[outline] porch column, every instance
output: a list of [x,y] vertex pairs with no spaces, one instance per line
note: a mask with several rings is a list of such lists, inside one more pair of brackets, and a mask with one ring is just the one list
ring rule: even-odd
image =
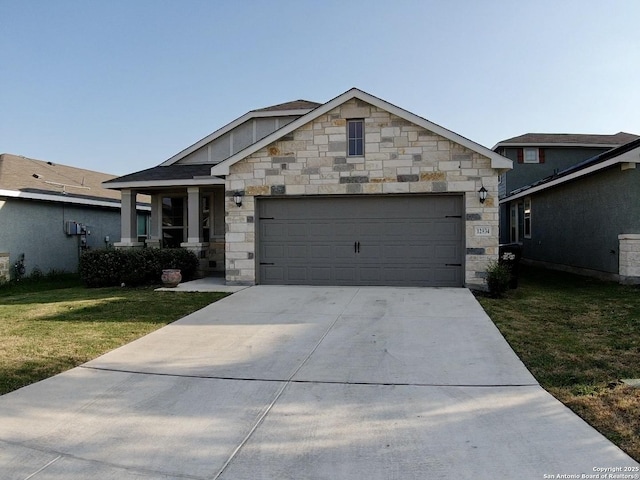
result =
[[188,236],[187,243],[192,244],[198,244],[202,242],[200,235],[200,211],[201,207],[200,202],[200,187],[187,187],[188,197],[188,201],[187,212],[188,218],[187,222],[188,226]]
[[162,246],[162,217],[163,213],[162,206],[162,194],[153,194],[151,197],[151,222],[149,236],[146,243],[148,247],[161,248]]
[[208,241],[204,241],[200,238],[201,222],[201,212],[200,187],[188,187],[187,192],[188,196],[187,201],[187,242],[181,243],[181,247],[191,250],[198,257],[200,264],[196,274],[197,278],[206,275],[208,261],[207,254],[209,246]]
[[137,192],[131,189],[123,189],[121,192],[121,237],[120,242],[113,243],[116,248],[123,248],[140,247],[145,244],[141,242],[138,242],[137,233],[137,215],[136,202]]

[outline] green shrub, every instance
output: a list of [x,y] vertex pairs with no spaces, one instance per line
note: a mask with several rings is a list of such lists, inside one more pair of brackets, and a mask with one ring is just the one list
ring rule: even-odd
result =
[[494,297],[501,298],[508,289],[511,278],[511,270],[507,264],[493,261],[489,263],[486,272],[486,279],[485,277],[489,292]]
[[151,285],[159,283],[163,269],[176,268],[181,270],[183,281],[188,281],[195,277],[199,262],[195,254],[189,250],[178,248],[176,249],[135,249],[121,250],[117,249],[93,250],[85,252],[81,255],[79,265],[79,274],[84,284],[90,287],[118,286],[124,283],[128,286]]

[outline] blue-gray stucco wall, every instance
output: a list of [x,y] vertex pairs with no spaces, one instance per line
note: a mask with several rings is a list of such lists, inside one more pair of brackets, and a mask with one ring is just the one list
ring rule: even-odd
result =
[[616,274],[619,268],[618,253],[619,244],[618,235],[624,233],[640,234],[640,168],[623,171],[617,165],[608,169],[532,195],[532,239],[523,239],[523,256],[529,259]]
[[20,254],[24,253],[26,273],[30,275],[36,267],[44,273],[54,270],[77,271],[79,254],[79,237],[65,235],[65,221],[73,221],[87,225],[91,233],[87,238],[89,247],[93,249],[105,247],[104,236],[109,236],[109,244],[120,240],[120,208],[80,207],[67,204],[8,198],[0,198],[0,253],[9,253],[10,265],[14,265]]
[[517,153],[520,148],[505,148],[502,155],[512,160],[514,165],[513,169],[505,173],[504,180],[506,183],[506,192],[508,193],[550,176],[555,172],[564,170],[585,160],[593,157],[610,149],[611,148],[561,147],[549,147],[544,148],[545,154],[545,163],[517,163]]

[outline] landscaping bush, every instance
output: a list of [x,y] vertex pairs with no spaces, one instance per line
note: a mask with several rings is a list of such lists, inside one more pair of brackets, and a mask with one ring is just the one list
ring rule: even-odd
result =
[[486,281],[490,295],[496,298],[502,297],[507,290],[508,290],[511,278],[511,270],[507,264],[499,262],[490,262],[487,268]]
[[112,249],[87,251],[81,255],[79,265],[79,273],[83,283],[89,287],[119,286],[123,283],[128,286],[151,285],[159,283],[163,269],[174,268],[181,270],[183,281],[194,279],[199,262],[195,254],[188,250],[179,248],[177,249],[132,249],[126,250]]

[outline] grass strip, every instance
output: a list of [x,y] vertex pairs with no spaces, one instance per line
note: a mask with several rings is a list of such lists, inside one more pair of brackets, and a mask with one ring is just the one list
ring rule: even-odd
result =
[[72,280],[54,285],[54,289],[45,282],[27,282],[22,285],[0,286],[0,394],[4,394],[77,366],[136,339],[226,296],[221,293],[156,292],[151,288],[110,288],[88,289],[78,285]]
[[640,462],[640,390],[620,384],[621,378],[640,378],[640,288],[570,274],[528,267],[522,270],[518,289],[510,291],[504,299],[494,299],[479,295],[478,300],[517,354],[543,387],[625,451],[636,460]]

